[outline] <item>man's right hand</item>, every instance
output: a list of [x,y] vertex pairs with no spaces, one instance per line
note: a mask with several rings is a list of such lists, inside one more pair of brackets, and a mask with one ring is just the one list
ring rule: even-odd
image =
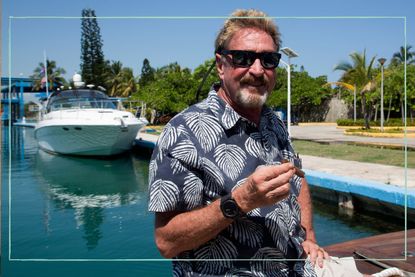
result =
[[268,206],[276,203],[287,197],[289,195],[290,187],[289,181],[295,172],[294,166],[290,163],[287,163],[279,165],[274,165],[258,167],[248,178],[242,185],[233,191],[232,195],[242,211],[246,213],[256,208],[261,207]]

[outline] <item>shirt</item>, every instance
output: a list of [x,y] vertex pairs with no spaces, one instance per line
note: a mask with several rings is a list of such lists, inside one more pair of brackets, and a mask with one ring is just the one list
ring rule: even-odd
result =
[[[188,108],[173,118],[165,127],[153,152],[149,167],[149,212],[188,211],[208,205],[217,199],[229,193],[244,183],[257,167],[278,164],[285,158],[300,168],[301,161],[295,154],[283,122],[267,106],[262,109],[259,127],[242,117],[221,99],[213,90],[205,100]],[[300,208],[297,200],[301,187],[301,178],[295,175],[290,180],[291,187],[289,197],[270,206],[255,209],[247,213],[246,217],[238,218],[215,238],[196,249],[182,253],[177,257],[181,261],[173,261],[173,272],[175,276],[288,276],[294,272],[302,276],[315,276],[311,264],[307,261],[286,261],[287,258],[300,259],[303,251],[301,244],[305,238],[305,233],[300,224]]]

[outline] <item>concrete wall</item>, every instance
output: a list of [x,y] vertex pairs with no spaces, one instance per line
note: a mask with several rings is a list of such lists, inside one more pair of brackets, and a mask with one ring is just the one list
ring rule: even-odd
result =
[[336,97],[333,97],[330,101],[328,105],[329,105],[328,112],[324,120],[326,122],[336,122],[337,119],[347,119],[348,117],[349,108],[348,106],[343,100]]

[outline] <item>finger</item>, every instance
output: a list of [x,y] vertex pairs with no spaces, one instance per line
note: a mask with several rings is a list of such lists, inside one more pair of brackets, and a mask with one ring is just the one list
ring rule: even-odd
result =
[[292,177],[294,175],[295,171],[296,170],[292,169],[288,171],[284,173],[283,173],[278,176],[268,180],[265,184],[265,186],[269,188],[269,190],[272,190],[276,188],[285,184],[289,183],[289,181]]
[[314,266],[317,258],[317,252],[318,252],[317,250],[313,248],[314,249],[310,249],[309,257],[312,265]]
[[320,268],[323,268],[324,260],[323,262],[324,254],[324,250],[320,248],[318,250],[317,256],[318,254],[317,261],[317,262]]
[[331,258],[329,254],[328,255],[328,251],[327,253],[324,249],[322,249],[323,251],[324,259],[330,260]]
[[266,197],[274,200],[279,201],[289,196],[290,189],[290,185],[291,184],[287,183],[274,189],[265,194]]
[[288,163],[285,164],[268,166],[258,168],[258,173],[261,174],[264,179],[265,180],[269,180],[277,177],[289,171],[295,167],[292,164]]

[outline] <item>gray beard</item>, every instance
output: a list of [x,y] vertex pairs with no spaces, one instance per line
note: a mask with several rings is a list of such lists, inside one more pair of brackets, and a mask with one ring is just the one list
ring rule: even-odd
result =
[[245,108],[262,108],[266,101],[269,95],[269,91],[262,95],[252,94],[251,94],[247,92],[242,92],[240,91],[237,95],[237,99],[236,99],[238,104]]

